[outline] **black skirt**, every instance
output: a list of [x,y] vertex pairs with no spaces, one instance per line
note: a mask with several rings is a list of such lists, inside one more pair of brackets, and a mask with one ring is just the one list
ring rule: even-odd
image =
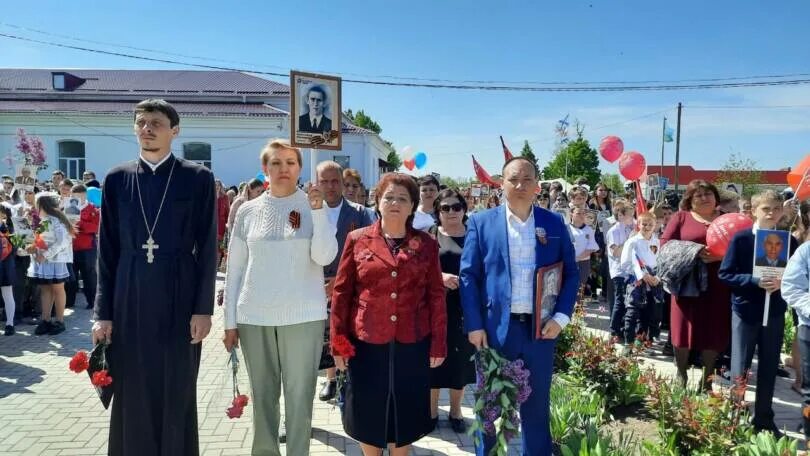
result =
[[447,313],[447,356],[443,364],[436,368],[430,370],[431,376],[431,388],[436,389],[446,388],[460,390],[468,384],[476,383],[476,375],[474,363],[471,359],[475,352],[474,346],[469,342],[468,335],[464,332],[459,290],[449,290],[446,295]]
[[11,253],[4,259],[0,263],[0,286],[14,286],[16,283],[16,269],[15,264],[16,254],[15,249],[12,249]]
[[356,354],[349,362],[343,417],[344,429],[349,436],[362,443],[384,449],[391,442],[397,447],[409,445],[431,432],[433,427],[430,415],[430,378],[429,355],[430,339],[426,338],[420,342],[409,344],[394,342],[386,344],[371,344],[355,340]]

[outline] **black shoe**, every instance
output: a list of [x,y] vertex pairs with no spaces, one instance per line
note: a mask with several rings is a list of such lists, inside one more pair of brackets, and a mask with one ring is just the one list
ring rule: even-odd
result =
[[52,326],[50,322],[46,320],[42,320],[36,327],[34,331],[35,336],[36,335],[41,335],[48,334],[51,330]]
[[785,378],[790,378],[790,373],[786,370],[784,365],[780,364],[777,368],[776,373],[777,376]]
[[328,401],[332,399],[336,396],[337,388],[337,384],[336,380],[329,380],[323,387],[319,394],[319,399],[322,401]]
[[453,431],[459,434],[463,434],[466,432],[467,428],[466,424],[463,418],[454,418],[451,416],[447,416]]
[[84,308],[87,309],[94,309],[94,305],[93,304],[89,304]]
[[57,321],[51,324],[51,328],[48,334],[51,335],[57,335],[65,331],[65,326],[63,322],[59,322]]
[[286,425],[283,421],[280,425],[279,430],[279,443],[286,443],[287,439],[286,429]]
[[662,355],[667,356],[674,356],[674,351],[673,347],[671,343],[667,342],[668,343],[665,343],[662,349]]
[[14,326],[10,325],[6,325],[5,327],[4,336],[10,336],[15,334],[15,330]]
[[431,428],[430,432],[431,432],[435,431],[438,426],[438,422],[439,420],[438,416],[434,418],[431,418]]

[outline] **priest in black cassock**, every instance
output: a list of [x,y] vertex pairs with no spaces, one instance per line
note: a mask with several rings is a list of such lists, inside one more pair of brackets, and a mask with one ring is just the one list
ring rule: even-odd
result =
[[214,181],[212,173],[207,168],[171,155],[171,142],[179,134],[179,115],[166,101],[150,99],[136,105],[134,130],[140,146],[140,158],[112,169],[104,180],[99,236],[98,289],[95,303],[93,341],[110,340],[107,356],[113,381],[113,396],[108,451],[110,455],[155,456],[195,455],[199,453],[196,402],[196,385],[201,353],[201,342],[210,332],[216,274],[217,242]]

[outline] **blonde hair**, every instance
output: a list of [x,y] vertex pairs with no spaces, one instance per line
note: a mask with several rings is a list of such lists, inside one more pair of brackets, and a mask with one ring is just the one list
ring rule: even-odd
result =
[[636,216],[637,222],[639,222],[643,219],[647,219],[656,222],[656,216],[652,211],[651,213],[650,211],[639,214]]
[[765,191],[755,194],[751,199],[750,203],[752,211],[756,209],[761,203],[765,201],[769,201],[777,203],[781,206],[783,202],[783,198],[780,194],[773,190],[765,190]]
[[271,156],[277,151],[285,149],[294,151],[296,153],[297,161],[300,167],[302,167],[302,154],[300,149],[291,145],[289,141],[285,139],[277,138],[271,140],[265,145],[260,154],[261,164],[267,166]]
[[360,175],[358,171],[355,169],[351,168],[347,168],[343,170],[343,178],[344,180],[348,179],[352,179],[357,180],[358,184],[362,184],[362,180]]

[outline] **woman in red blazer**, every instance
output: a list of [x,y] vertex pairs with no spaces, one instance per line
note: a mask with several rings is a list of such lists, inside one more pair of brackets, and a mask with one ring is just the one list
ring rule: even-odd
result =
[[390,172],[383,177],[375,189],[379,220],[374,225],[351,232],[347,238],[339,266],[332,295],[331,334],[332,350],[337,368],[348,371],[343,418],[344,428],[348,435],[359,441],[365,456],[380,455],[383,448],[388,447],[392,456],[407,455],[411,444],[433,430],[430,412],[430,368],[440,366],[446,356],[446,318],[445,295],[438,255],[438,244],[428,234],[412,229],[413,214],[419,201],[418,188],[411,176]]

